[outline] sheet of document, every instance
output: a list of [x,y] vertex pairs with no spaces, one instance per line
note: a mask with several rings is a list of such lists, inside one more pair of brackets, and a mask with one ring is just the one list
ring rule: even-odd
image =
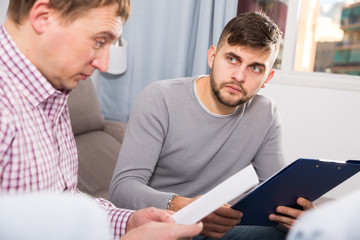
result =
[[197,222],[214,211],[220,207],[247,192],[259,183],[258,177],[252,165],[251,164],[237,173],[230,177],[220,184],[196,200],[191,203],[172,215],[172,218],[179,224],[192,224]]

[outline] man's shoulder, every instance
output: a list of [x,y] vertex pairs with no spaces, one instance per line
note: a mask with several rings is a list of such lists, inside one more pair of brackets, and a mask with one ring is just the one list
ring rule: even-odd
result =
[[195,77],[188,77],[186,78],[176,78],[164,80],[161,80],[150,83],[147,87],[147,88],[156,89],[162,89],[177,88],[177,87],[186,85],[191,84],[193,78]]
[[194,77],[191,77],[187,78],[178,78],[163,80],[156,81],[151,83],[145,87],[141,95],[144,97],[151,96],[152,98],[155,97],[159,97],[157,98],[163,97],[165,98],[170,97],[183,96],[185,92],[186,93],[190,91],[191,91]]
[[266,96],[259,94],[257,94],[251,99],[250,104],[251,105],[256,105],[260,107],[265,107],[267,108],[272,107],[277,107],[277,105],[274,101],[274,100]]
[[248,103],[247,108],[249,110],[251,109],[256,112],[261,112],[266,115],[267,114],[274,115],[278,114],[278,106],[274,101],[274,100],[266,96],[260,94],[256,94]]

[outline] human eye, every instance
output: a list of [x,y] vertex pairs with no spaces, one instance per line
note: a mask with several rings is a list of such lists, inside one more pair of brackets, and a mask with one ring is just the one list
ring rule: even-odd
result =
[[227,58],[229,62],[233,64],[237,63],[237,60],[233,57],[230,56]]
[[251,66],[252,71],[257,73],[261,73],[262,71],[262,69],[260,67],[256,66]]
[[95,49],[99,49],[105,45],[106,41],[106,39],[104,38],[99,38],[95,39]]

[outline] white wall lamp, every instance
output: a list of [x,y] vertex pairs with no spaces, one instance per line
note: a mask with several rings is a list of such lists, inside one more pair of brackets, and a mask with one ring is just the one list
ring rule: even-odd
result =
[[115,75],[119,75],[124,73],[127,69],[127,41],[123,38],[119,38],[118,40],[114,41],[111,45],[110,52],[109,67],[107,73]]

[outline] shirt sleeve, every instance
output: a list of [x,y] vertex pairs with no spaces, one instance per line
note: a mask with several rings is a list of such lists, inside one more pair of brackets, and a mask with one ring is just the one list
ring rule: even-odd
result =
[[149,183],[159,159],[163,143],[167,133],[168,123],[168,112],[161,92],[156,86],[158,85],[150,84],[142,93],[133,107],[127,126],[126,132],[112,180],[110,185],[109,198],[116,206],[133,209],[139,209],[151,206],[165,210],[169,198],[175,193],[162,192],[149,187]]
[[123,236],[125,235],[126,230],[126,226],[130,216],[134,211],[125,209],[118,208],[113,204],[110,202],[106,200],[101,198],[98,198],[94,200],[98,201],[97,202],[107,213],[110,221],[111,229],[113,233],[114,239],[118,239]]
[[0,176],[3,176],[3,168],[6,163],[7,159],[8,160],[7,156],[9,153],[11,146],[13,140],[15,136],[15,128],[13,124],[10,124],[12,120],[11,115],[9,111],[6,106],[6,104],[3,100],[5,99],[0,92],[0,144]]
[[[100,207],[107,213],[114,239],[118,239],[123,236],[125,236],[127,223],[131,215],[134,211],[132,210],[117,208],[114,204],[107,200],[102,198],[95,198],[95,200]],[[70,192],[77,194],[86,195],[86,194],[82,192],[77,188]]]

